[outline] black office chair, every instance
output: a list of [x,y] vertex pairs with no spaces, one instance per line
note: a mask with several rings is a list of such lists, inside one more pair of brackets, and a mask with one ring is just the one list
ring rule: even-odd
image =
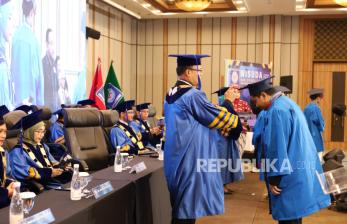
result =
[[95,108],[64,108],[63,112],[65,129],[64,130],[65,138],[65,142],[68,149],[71,153],[73,157],[77,159],[81,162],[84,167],[86,164],[90,171],[97,170],[107,167],[109,162],[109,154],[106,142],[101,124],[101,120],[102,120],[100,111]]

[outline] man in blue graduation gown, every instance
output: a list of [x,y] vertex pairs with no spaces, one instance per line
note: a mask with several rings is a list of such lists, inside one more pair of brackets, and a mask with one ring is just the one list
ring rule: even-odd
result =
[[[205,93],[196,88],[200,86],[201,62],[201,57],[207,57],[207,55],[170,55],[177,58],[177,65],[176,72],[178,76],[178,81],[167,93],[164,106],[166,129],[166,138],[164,156],[164,169],[170,195],[172,208],[172,223],[195,223],[195,219],[203,216],[223,214],[224,210],[224,197],[222,180],[220,173],[220,169],[209,169],[210,165],[218,165],[219,158],[218,149],[218,140],[215,136],[216,128],[223,136],[228,136],[236,132],[241,132],[241,127],[238,116],[230,113],[217,107],[207,100]],[[236,98],[231,93],[227,93],[225,99],[227,104],[231,104],[232,98]]]
[[144,103],[136,105],[137,117],[131,124],[131,126],[137,130],[139,130],[142,136],[142,141],[146,147],[147,146],[156,147],[156,145],[160,143],[160,139],[162,138],[162,132],[160,128],[158,127],[150,127],[149,123],[147,121],[149,113],[149,107],[150,103]]
[[119,114],[119,119],[115,126],[111,129],[110,133],[110,137],[113,148],[116,149],[117,146],[120,146],[122,152],[127,152],[130,154],[138,154],[142,150],[146,150],[141,140],[141,134],[136,134],[138,131],[129,126],[129,123],[133,121],[134,113],[133,106],[134,108],[134,100],[127,100],[129,101],[122,102],[117,105],[115,109]]
[[273,87],[269,78],[246,86],[249,90],[251,97],[255,102],[257,107],[266,110],[264,117],[264,125],[261,138],[262,142],[262,153],[265,164],[265,180],[270,191],[269,199],[270,203],[270,210],[274,219],[279,221],[279,223],[302,223],[302,218],[312,214],[330,205],[330,197],[324,194],[319,183],[316,172],[322,173],[322,169],[313,140],[309,131],[305,117],[298,105]]
[[310,97],[311,101],[306,107],[304,110],[304,112],[307,122],[310,131],[316,147],[317,152],[319,156],[320,160],[322,160],[322,156],[324,149],[324,145],[322,133],[323,132],[325,127],[325,123],[320,109],[320,105],[323,99],[323,89],[315,88],[311,89],[308,93]]
[[58,117],[56,121],[50,127],[50,133],[49,140],[51,143],[64,144],[65,144],[64,129],[64,119],[62,111],[62,109],[59,109],[53,113],[53,115],[57,115]]
[[[224,194],[228,194],[232,193],[232,190],[228,188],[227,184],[245,179],[243,174],[241,158],[239,149],[236,143],[236,141],[241,133],[235,133],[227,138],[223,137],[216,130],[216,138],[220,140],[218,140],[218,148],[219,158],[226,161],[227,163],[225,167],[221,167],[221,174],[223,182],[224,188]],[[229,103],[224,102],[224,96],[227,91],[235,91],[230,87],[224,87],[212,93],[218,95],[219,106],[223,109],[233,114],[238,114],[234,109],[232,104],[227,104]]]
[[12,83],[10,75],[10,61],[6,52],[9,46],[8,46],[12,37],[13,31],[13,22],[14,18],[13,13],[14,5],[14,1],[6,0],[2,0],[4,1],[0,1],[0,57],[0,81],[1,85],[0,94],[0,104],[6,105],[12,109],[13,109],[12,105],[13,101],[13,90]]
[[2,147],[5,141],[7,132],[7,128],[3,118],[4,115],[10,111],[4,105],[0,107],[0,208],[6,207],[10,204],[10,200],[12,196],[14,188],[13,187],[13,181],[9,176],[11,172],[10,171],[8,164],[9,164],[7,152]]
[[36,11],[36,0],[22,0],[22,6],[24,21],[14,35],[12,42],[11,68],[12,80],[14,81],[15,95],[15,105],[19,105],[23,103],[30,103],[36,105],[44,105],[44,79],[42,66],[41,55],[39,44],[33,29]]

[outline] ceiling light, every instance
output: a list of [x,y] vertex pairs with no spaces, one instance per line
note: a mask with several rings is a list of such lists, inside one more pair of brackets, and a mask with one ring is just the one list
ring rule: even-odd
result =
[[190,12],[193,11],[201,11],[205,9],[211,4],[212,0],[175,0],[175,4],[179,9]]
[[335,3],[344,7],[347,7],[347,0],[334,0]]
[[151,7],[151,5],[147,3],[145,3],[141,5],[145,8],[147,8]]

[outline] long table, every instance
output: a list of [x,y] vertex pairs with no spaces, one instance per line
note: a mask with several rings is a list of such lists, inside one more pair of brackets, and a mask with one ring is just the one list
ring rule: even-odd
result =
[[[52,190],[44,192],[36,197],[34,207],[29,216],[49,208],[51,209],[56,221],[53,223],[109,223],[132,224],[163,224],[170,223],[171,215],[171,209],[169,196],[164,175],[162,162],[156,159],[145,157],[136,157],[130,162],[130,166],[143,161],[147,167],[146,170],[138,174],[129,174],[127,170],[120,173],[115,173],[112,167],[105,168],[92,174],[93,179],[87,188],[89,189],[105,182],[110,181],[114,189],[112,192],[98,199],[92,198],[87,199],[83,198],[79,201],[70,201],[70,191],[62,191]],[[9,207],[0,210],[0,223],[9,223]]]

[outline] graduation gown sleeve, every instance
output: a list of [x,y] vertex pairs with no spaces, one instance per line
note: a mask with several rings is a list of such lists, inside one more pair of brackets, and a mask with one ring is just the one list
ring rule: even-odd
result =
[[205,126],[211,129],[215,128],[219,130],[224,134],[228,133],[232,129],[236,129],[239,122],[238,116],[227,111],[217,107],[207,100],[206,96],[203,92],[199,91],[195,91],[192,95],[190,99],[190,109],[191,107],[193,117],[200,123]]
[[[50,168],[42,168],[38,167],[35,163],[22,148],[16,147],[9,153],[9,158],[11,162],[11,168],[12,174],[15,179],[21,180],[25,180],[36,179],[45,182],[51,179],[52,169]],[[49,153],[48,155],[51,160],[51,157]]]

